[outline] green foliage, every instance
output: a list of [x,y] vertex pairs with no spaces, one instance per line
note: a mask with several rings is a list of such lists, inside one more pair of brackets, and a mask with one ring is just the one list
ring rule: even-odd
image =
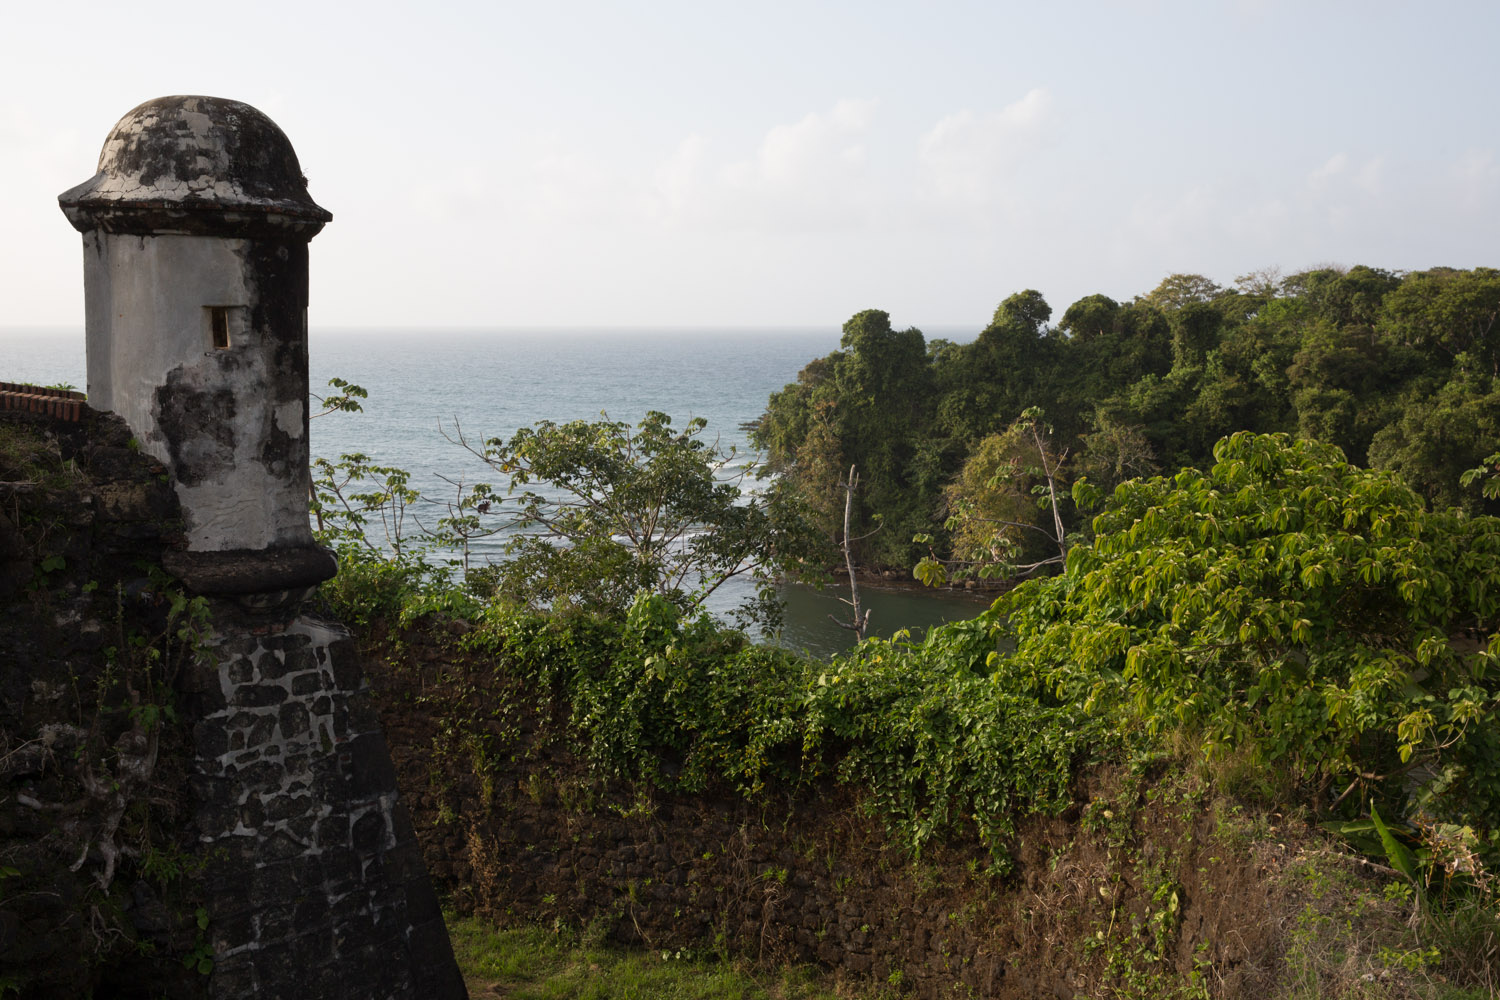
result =
[[[319,541],[337,551],[340,572],[320,590],[342,619],[361,624],[377,619],[408,621],[431,611],[444,611],[461,616],[478,611],[473,595],[451,586],[450,574],[457,569],[467,574],[469,546],[473,539],[499,530],[483,523],[477,512],[489,510],[489,487],[460,488],[457,500],[444,506],[413,487],[407,470],[378,464],[363,453],[349,453],[335,461],[320,457],[313,460],[310,505]],[[314,418],[338,412],[360,412],[368,391],[339,377],[328,380],[333,394],[312,397],[320,407]]]
[[361,624],[377,619],[408,620],[428,611],[448,609],[463,616],[478,609],[472,597],[451,585],[450,570],[438,556],[464,540],[438,528],[430,529],[416,516],[419,509],[432,506],[409,483],[409,474],[398,468],[374,465],[367,455],[344,454],[337,463],[319,457],[312,463],[312,510],[319,540],[339,553],[339,573],[320,589],[340,617]]
[[1421,899],[1425,887],[1423,881],[1419,878],[1415,860],[1411,852],[1395,835],[1388,825],[1382,820],[1378,808],[1371,804],[1371,822],[1380,840],[1382,851],[1392,867],[1410,881]]
[[[1158,759],[1186,735],[1206,754],[1279,776],[1264,785],[1298,788],[1318,813],[1370,817],[1339,828],[1403,874],[1427,921],[1450,941],[1493,941],[1492,905],[1476,873],[1493,845],[1500,792],[1500,741],[1493,720],[1499,696],[1492,645],[1500,615],[1500,520],[1430,510],[1395,473],[1356,468],[1336,447],[1243,432],[1219,442],[1211,469],[1118,484],[1094,525],[1095,537],[1070,549],[1063,575],[1025,583],[975,620],[932,629],[923,642],[869,640],[825,664],[758,646],[663,594],[639,589],[620,617],[577,609],[565,616],[504,602],[474,611],[478,625],[463,641],[547,705],[564,704],[571,736],[599,775],[682,792],[721,788],[751,797],[831,779],[858,789],[864,806],[913,854],[955,834],[971,834],[989,847],[1000,869],[1021,817],[1062,811],[1075,801],[1078,769],[1103,760]],[[1149,899],[1143,915],[1112,906],[1101,944],[1121,995],[1152,995],[1157,988],[1198,996],[1204,981],[1176,982],[1161,969],[1181,917],[1182,884],[1161,858],[1136,857]],[[1319,983],[1331,917],[1310,908],[1290,958]],[[1440,959],[1422,940],[1386,944],[1389,967],[1421,972]],[[1092,807],[1085,815],[1114,847],[1130,821]]]
[[808,365],[793,384],[773,395],[752,438],[769,452],[769,467],[813,512],[813,523],[824,545],[820,555],[830,565],[836,556],[833,542],[843,527],[843,492],[838,483],[851,465],[859,467],[862,482],[851,521],[850,536],[866,539],[857,546],[856,559],[881,565],[906,565],[914,549],[907,540],[928,521],[945,471],[942,458],[934,451],[925,434],[930,402],[931,364],[921,332],[915,329],[894,331],[885,312],[866,309],[844,324],[841,350]]
[[1053,312],[1041,293],[1033,289],[1028,289],[1008,297],[998,306],[991,319],[991,327],[1011,327],[1025,331],[1034,336],[1038,335]]
[[641,590],[654,593],[691,613],[730,578],[751,574],[763,583],[762,600],[745,611],[749,619],[773,618],[776,607],[767,590],[774,571],[797,565],[809,531],[795,499],[774,484],[758,493],[740,490],[755,466],[703,439],[706,420],[694,418],[679,432],[666,414],[652,411],[636,428],[614,421],[543,423],[519,431],[507,441],[493,438],[473,451],[498,472],[509,477],[511,498],[517,507],[506,548],[512,558],[497,568],[496,591],[511,600],[532,606],[621,613]]
[[1002,601],[1018,644],[1014,665],[1045,678],[1061,699],[1138,722],[1151,735],[1186,726],[1212,755],[1247,747],[1259,760],[1290,768],[1315,792],[1334,780],[1380,785],[1419,763],[1432,772],[1469,775],[1468,802],[1454,787],[1443,806],[1460,812],[1486,806],[1474,794],[1493,783],[1495,762],[1484,733],[1497,701],[1495,657],[1485,644],[1460,641],[1467,635],[1489,636],[1500,623],[1500,521],[1425,510],[1415,493],[1389,473],[1357,469],[1331,446],[1242,433],[1220,442],[1212,470],[1123,484],[1095,522],[1096,540],[1071,551],[1065,576],[1025,584]]
[[606,619],[580,615],[563,618],[495,609],[469,643],[496,653],[541,690],[561,694],[570,706],[570,720],[596,768],[607,776],[650,780],[667,787],[694,791],[724,781],[748,795],[760,790],[768,779],[796,780],[798,763],[782,751],[795,744],[800,683],[806,668],[802,660],[781,649],[751,646],[741,633],[724,629],[705,616],[687,617],[666,597],[641,593],[629,609],[622,626]]
[[[775,481],[758,490],[741,490],[757,466],[702,439],[705,422],[696,418],[679,432],[664,413],[652,412],[635,428],[615,421],[544,423],[474,446],[460,434],[456,440],[509,480],[504,494],[488,484],[453,481],[454,497],[441,501],[414,488],[406,470],[378,464],[360,452],[313,462],[312,507],[319,539],[339,552],[341,573],[322,590],[342,616],[357,621],[408,618],[437,610],[472,618],[489,601],[620,616],[639,592],[652,592],[691,612],[728,579],[751,574],[762,584],[756,596],[737,611],[743,621],[774,625],[781,611],[770,582],[774,574],[799,566],[816,544],[806,509],[796,495]],[[471,564],[473,542],[504,532],[509,559],[489,567]],[[334,379],[346,396],[324,400],[326,410],[357,410],[364,391]],[[462,590],[450,586],[455,575],[465,581]]]
[[[1500,496],[1466,490],[1459,480],[1492,452],[1500,435],[1499,269],[1440,269],[1404,274],[1359,266],[1316,269],[1284,277],[1271,270],[1244,276],[1229,290],[1198,274],[1171,274],[1156,289],[1125,304],[1095,293],[1069,306],[1056,328],[1046,326],[1052,309],[1034,289],[1008,297],[972,343],[933,342],[922,354],[917,337],[893,332],[884,313],[866,310],[849,320],[841,350],[808,365],[797,382],[771,397],[758,436],[791,488],[816,508],[829,538],[839,518],[834,501],[840,471],[858,463],[866,496],[851,534],[871,530],[874,512],[884,513],[887,529],[861,548],[860,561],[879,567],[908,566],[926,556],[940,563],[967,562],[975,540],[943,528],[945,490],[973,491],[971,462],[988,463],[1011,418],[1031,406],[1044,409],[1056,431],[1055,448],[1073,455],[1077,470],[1108,489],[1134,476],[1211,463],[1214,442],[1237,431],[1296,433],[1338,446],[1355,462],[1397,471],[1432,507],[1461,506],[1470,513],[1500,513]],[[1082,523],[1071,513],[1065,529],[1076,532]]]
[[1492,499],[1500,498],[1500,451],[1485,457],[1478,466],[1465,471],[1461,477],[1460,484],[1466,489],[1478,483],[1482,494],[1485,498]]
[[215,966],[213,945],[206,935],[210,920],[206,908],[198,907],[195,912],[196,935],[194,948],[182,957],[182,966],[204,976],[211,974]]
[[867,640],[847,656],[820,664],[776,648],[755,646],[704,617],[687,618],[662,597],[642,595],[632,605],[622,628],[602,618],[494,610],[465,642],[490,653],[509,671],[569,705],[569,722],[597,772],[607,776],[642,781],[685,792],[725,786],[752,797],[774,783],[788,788],[829,774],[864,791],[866,806],[914,851],[954,831],[972,830],[1002,859],[1016,819],[1036,810],[1054,812],[1066,806],[1073,764],[1107,753],[1112,741],[1103,722],[1053,698],[1035,678],[996,670],[999,621],[994,614],[933,629],[921,644]]
[[1388,338],[1402,344],[1431,350],[1456,360],[1461,355],[1468,355],[1480,370],[1492,375],[1500,373],[1500,346],[1495,335],[1497,321],[1500,317],[1500,269],[1481,267],[1468,271],[1440,268],[1410,274],[1397,285],[1390,287],[1379,312],[1371,318]]
[[1066,310],[1059,324],[1059,329],[1078,341],[1092,340],[1107,335],[1115,330],[1120,309],[1119,303],[1105,295],[1095,293],[1077,301]]
[[1398,471],[1434,506],[1460,506],[1474,513],[1487,509],[1484,498],[1463,490],[1465,475],[1488,455],[1500,439],[1500,378],[1478,370],[1468,355],[1460,355],[1453,377],[1440,385],[1425,383],[1405,396],[1400,414],[1375,433],[1370,449],[1371,463]]
[[975,620],[932,629],[920,645],[871,639],[817,673],[809,693],[804,750],[840,750],[835,769],[840,779],[868,790],[866,804],[915,854],[935,838],[961,830],[972,831],[1001,859],[1017,819],[1035,811],[1058,812],[1068,804],[1073,764],[1100,758],[1114,744],[1105,725],[1075,705],[1059,702],[1032,676],[1011,671],[997,653],[999,618],[989,611]]
[[[1023,576],[1045,567],[1061,564],[1069,541],[1063,527],[1066,452],[1059,453],[1052,446],[1052,431],[1039,407],[1025,410],[1004,434],[990,435],[975,449],[955,480],[943,491],[949,514],[943,528],[950,533],[953,557],[944,561],[933,552],[919,562],[913,572],[925,585],[934,586],[975,575],[982,578]],[[913,540],[931,545],[933,536],[924,533]]]
[[319,404],[320,408],[317,412],[310,414],[310,420],[335,412],[362,412],[361,400],[368,398],[368,392],[362,387],[335,376],[326,383],[334,391],[325,396],[310,394],[313,400]]
[[868,804],[913,851],[951,830],[971,829],[1000,856],[1019,816],[1063,808],[1077,764],[1192,734],[1210,757],[1240,755],[1283,772],[1322,811],[1361,803],[1361,786],[1402,810],[1400,789],[1414,767],[1429,775],[1423,809],[1490,828],[1500,773],[1491,720],[1497,698],[1494,658],[1483,638],[1495,630],[1500,598],[1500,521],[1429,511],[1395,475],[1353,467],[1332,446],[1241,433],[1220,443],[1213,469],[1121,484],[1094,525],[1095,540],[1071,549],[1063,575],[1022,585],[977,620],[933,629],[922,643],[869,641],[825,665],[757,646],[662,594],[639,591],[620,619],[582,613],[559,617],[504,604],[491,606],[468,641],[546,697],[561,697],[579,741],[600,774],[690,791],[723,785],[753,796],[772,783],[795,785],[828,774],[863,789]]
[[1143,303],[1165,311],[1176,311],[1191,305],[1210,302],[1224,290],[1216,283],[1201,274],[1177,273],[1166,277],[1154,290],[1143,297]]
[[473,996],[500,991],[516,1000],[608,1000],[619,997],[649,997],[655,1000],[857,1000],[870,1000],[894,994],[877,987],[856,993],[820,983],[809,969],[788,968],[771,977],[764,968],[744,969],[722,958],[694,954],[687,950],[627,951],[606,946],[592,926],[577,932],[561,925],[498,928],[475,918],[462,918],[450,913],[444,916],[457,960]]
[[454,585],[446,569],[408,551],[399,558],[366,550],[361,546],[347,543],[339,547],[339,572],[333,579],[324,583],[319,591],[342,620],[361,625],[380,620],[408,624],[429,613],[443,613],[453,617],[469,618],[481,612],[482,602],[463,588]]

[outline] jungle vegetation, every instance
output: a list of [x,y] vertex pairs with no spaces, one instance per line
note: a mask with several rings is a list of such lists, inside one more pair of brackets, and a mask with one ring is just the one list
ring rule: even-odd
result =
[[[833,780],[856,788],[866,808],[915,856],[954,836],[986,844],[997,873],[1008,869],[1018,822],[1029,814],[1063,814],[1092,767],[1195,769],[1264,807],[1319,823],[1380,863],[1411,902],[1417,944],[1458,981],[1494,986],[1500,975],[1500,795],[1500,403],[1500,271],[1436,269],[1402,275],[1362,267],[1246,277],[1225,289],[1197,275],[1175,275],[1127,304],[1097,294],[1074,303],[1052,327],[1050,306],[1033,290],[1007,297],[976,341],[959,345],[892,328],[885,312],[862,311],[845,324],[842,345],[772,397],[753,435],[768,452],[779,487],[742,512],[712,487],[716,455],[657,413],[635,430],[618,424],[546,426],[479,449],[512,484],[450,508],[449,547],[479,528],[472,516],[510,494],[531,526],[570,525],[563,550],[521,542],[515,566],[456,578],[423,547],[371,543],[372,528],[392,524],[411,499],[394,471],[322,462],[318,494],[327,539],[344,553],[343,572],[324,590],[344,618],[409,623],[435,613],[471,623],[463,644],[559,707],[596,773],[682,792],[717,789],[752,797]],[[695,594],[726,566],[718,543],[743,535],[746,558],[788,573],[849,537],[867,566],[917,568],[930,583],[971,574],[1025,578],[975,619],[932,629],[921,641],[868,639],[825,662],[759,644],[705,615]],[[686,494],[719,540],[699,553],[704,566],[682,577],[660,551],[619,540],[669,505],[650,483],[698,483]],[[843,524],[851,466],[859,471],[855,527]],[[795,544],[780,547],[777,525],[791,512]],[[623,521],[602,518],[619,481]]]
[[775,471],[815,509],[825,539],[842,536],[841,474],[855,464],[862,479],[849,535],[864,536],[857,558],[868,568],[909,570],[925,557],[928,580],[961,577],[991,566],[1001,575],[1059,554],[1044,469],[1050,469],[1066,533],[1087,532],[1088,516],[1066,496],[1070,483],[1085,478],[1102,495],[1129,479],[1212,465],[1214,443],[1234,432],[1284,433],[1337,446],[1356,465],[1397,472],[1429,507],[1500,514],[1500,504],[1463,474],[1484,464],[1500,440],[1500,270],[1436,268],[1403,274],[1361,266],[1246,275],[1225,288],[1200,275],[1172,274],[1151,291],[1122,304],[1100,293],[1079,299],[1057,318],[1040,293],[1027,289],[1005,298],[974,342],[927,341],[917,329],[896,330],[881,310],[860,311],[844,324],[840,349],[807,365],[794,382],[773,395],[753,434]]

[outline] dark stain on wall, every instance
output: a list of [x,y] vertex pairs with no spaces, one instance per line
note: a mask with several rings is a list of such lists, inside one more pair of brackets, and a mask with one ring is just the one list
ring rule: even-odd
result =
[[167,446],[174,475],[184,486],[194,486],[223,476],[233,467],[236,436],[235,427],[238,416],[235,394],[229,387],[203,390],[190,385],[183,365],[168,373],[165,383],[156,389],[155,415]]
[[[308,298],[308,245],[304,242],[277,242],[266,240],[249,240],[243,250],[246,272],[256,291],[250,322],[265,369],[268,386],[264,395],[265,431],[256,459],[299,497],[308,494],[308,415],[306,411],[308,356],[304,319]],[[301,412],[301,431],[294,436],[276,423],[276,409],[295,405]]]

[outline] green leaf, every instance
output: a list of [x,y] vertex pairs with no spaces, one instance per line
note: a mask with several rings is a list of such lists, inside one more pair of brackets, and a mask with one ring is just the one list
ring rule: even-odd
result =
[[1371,820],[1379,836],[1382,847],[1392,868],[1404,875],[1414,886],[1420,895],[1425,889],[1418,877],[1415,861],[1409,849],[1397,839],[1387,824],[1382,820],[1376,807],[1371,803]]
[[932,587],[943,586],[947,581],[947,572],[942,563],[931,557],[926,557],[916,564],[913,571],[914,577],[927,586]]

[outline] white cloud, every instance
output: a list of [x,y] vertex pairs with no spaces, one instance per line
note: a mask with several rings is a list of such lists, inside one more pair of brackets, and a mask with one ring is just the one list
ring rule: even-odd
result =
[[769,130],[761,144],[756,161],[757,179],[762,183],[804,187],[810,183],[827,183],[852,170],[857,170],[864,164],[865,150],[860,140],[873,119],[874,101],[841,100],[829,114],[810,113],[794,125],[779,125]]
[[1500,191],[1500,167],[1492,150],[1476,150],[1468,150],[1454,162],[1450,169],[1453,193],[1461,207],[1471,211],[1492,201]]
[[1469,150],[1453,164],[1452,172],[1458,180],[1468,183],[1493,183],[1500,174],[1500,168],[1497,168],[1494,152],[1490,150]]
[[1309,173],[1308,178],[1309,185],[1315,188],[1320,188],[1345,171],[1349,162],[1347,154],[1340,152],[1332,156],[1320,166]]
[[1377,156],[1365,162],[1355,173],[1353,177],[1353,183],[1359,189],[1369,195],[1378,195],[1382,193],[1382,178],[1384,162],[1384,158]]
[[103,136],[85,136],[78,126],[39,103],[29,106],[18,100],[0,102],[0,174],[0,190],[7,192],[0,214],[10,249],[0,258],[0,324],[71,321],[82,314],[82,288],[78,270],[79,238],[58,210],[57,195],[92,175]]
[[1235,206],[1229,213],[1227,227],[1230,234],[1239,242],[1266,247],[1269,251],[1295,221],[1295,213],[1281,197],[1273,196]]
[[535,218],[553,221],[597,223],[618,217],[623,207],[618,176],[608,163],[596,156],[571,149],[559,143],[555,148],[541,150],[528,164],[525,179],[529,196],[525,205]]
[[730,230],[776,233],[856,229],[865,226],[882,201],[869,174],[868,142],[875,118],[875,101],[842,99],[828,108],[767,129],[757,142],[736,154],[719,151],[703,134],[691,133],[655,160],[646,148],[624,155],[604,156],[582,136],[557,131],[513,137],[504,157],[464,169],[415,169],[398,185],[412,213],[429,223],[489,224],[510,235],[529,230],[547,241],[576,241],[583,231]]
[[631,175],[629,162],[601,155],[584,137],[553,131],[548,133],[515,136],[502,158],[456,166],[448,161],[416,167],[399,185],[411,207],[427,221],[486,223],[504,227],[528,226],[543,232],[556,228],[610,229],[628,223],[640,215],[636,205],[642,182]]
[[1215,191],[1207,185],[1196,185],[1167,199],[1143,198],[1136,202],[1130,214],[1127,230],[1129,252],[1139,253],[1143,245],[1166,250],[1196,245],[1223,222],[1222,202]]
[[[1383,154],[1357,160],[1341,150],[1307,174],[1303,188],[1297,199],[1301,203],[1300,214],[1305,222],[1300,227],[1306,235],[1317,234],[1348,233],[1358,228],[1361,221],[1389,211],[1390,205],[1386,203],[1386,161]],[[1317,219],[1323,220],[1321,225],[1312,224]]]
[[1380,195],[1383,190],[1385,160],[1383,156],[1373,156],[1356,165],[1346,153],[1339,152],[1307,174],[1307,186],[1314,192],[1337,192],[1340,188],[1347,189],[1351,188],[1369,195]]
[[679,217],[691,208],[701,187],[707,153],[707,144],[700,135],[694,134],[683,140],[673,152],[655,168],[653,180],[653,197],[648,195],[643,202],[648,217],[666,218]]
[[714,160],[706,143],[696,135],[687,138],[653,170],[650,194],[641,200],[649,220],[671,226],[724,226],[741,229],[795,231],[859,227],[866,222],[877,199],[868,171],[867,140],[874,121],[875,101],[841,100],[826,112],[812,112],[795,122],[773,126],[766,132],[751,156]]
[[1235,0],[1234,11],[1240,20],[1254,24],[1266,21],[1282,12],[1283,4],[1278,0]]
[[1045,143],[1047,129],[1052,119],[1052,100],[1047,90],[1038,87],[999,111],[980,115],[966,109],[942,118],[919,142],[919,158],[923,173],[922,195],[937,201],[974,205],[989,204],[1009,194],[1014,169]]

